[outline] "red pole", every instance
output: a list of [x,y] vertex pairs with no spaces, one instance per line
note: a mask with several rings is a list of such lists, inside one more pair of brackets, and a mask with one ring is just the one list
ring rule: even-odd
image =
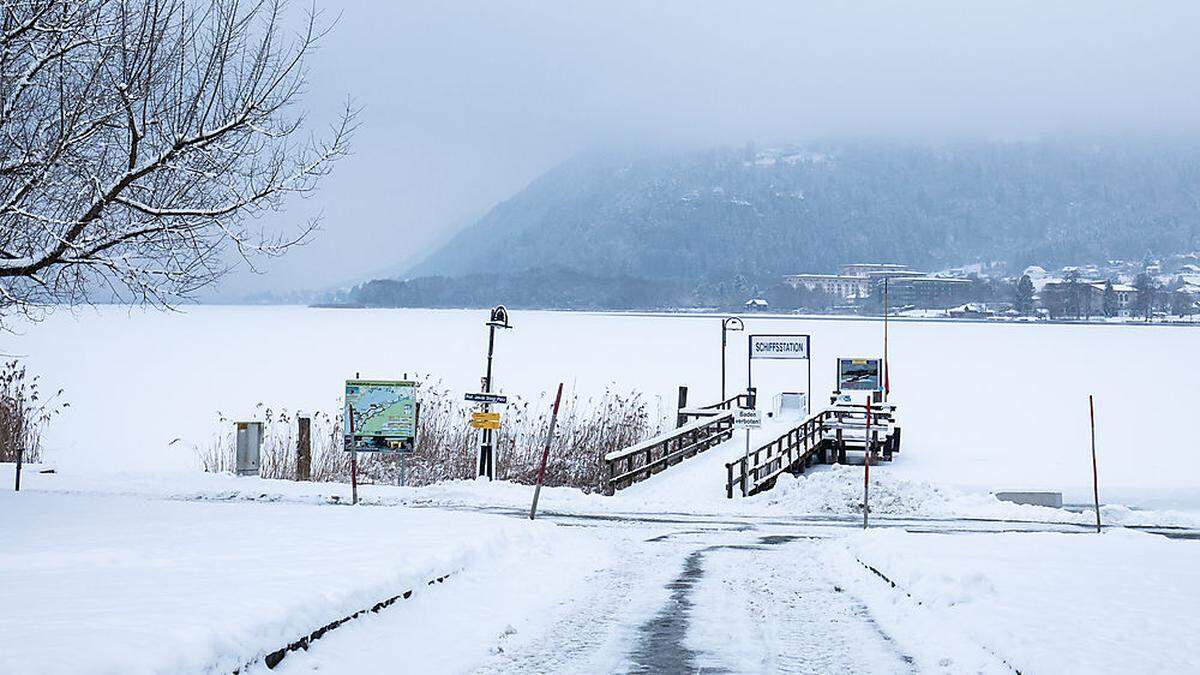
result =
[[1094,500],[1096,512],[1096,523],[1097,533],[1101,532],[1101,528],[1100,507],[1098,493],[1098,476],[1096,452],[1095,437],[1095,425],[1094,402],[1093,396],[1089,394],[1089,407],[1091,430],[1091,445],[1093,472],[1093,480]]
[[866,451],[864,461],[865,470],[864,473],[864,492],[863,515],[863,528],[867,530],[868,524],[869,500],[869,473],[871,458],[871,439],[870,435],[871,417],[871,404],[869,400],[866,406],[865,445]]
[[535,519],[537,506],[539,498],[551,444],[556,424],[556,420],[560,404],[563,385],[561,382],[558,386],[551,417],[548,432],[546,436],[542,458],[535,484],[535,490],[531,507],[530,516],[531,520]]

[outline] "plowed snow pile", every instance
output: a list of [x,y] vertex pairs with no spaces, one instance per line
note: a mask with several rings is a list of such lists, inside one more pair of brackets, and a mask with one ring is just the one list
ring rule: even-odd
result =
[[[1032,509],[1035,515],[1043,512],[1060,513],[1047,509],[1002,504],[990,495],[964,493],[954,489],[925,482],[897,479],[882,469],[875,469],[870,482],[871,513],[883,515],[936,517],[951,517],[1003,509],[1011,515],[1010,506],[1021,511]],[[862,513],[864,469],[859,466],[833,465],[829,470],[812,472],[794,478],[786,474],[781,476],[775,488],[760,496],[768,504],[794,513],[819,514],[858,514]]]
[[[1094,518],[1094,512],[1079,513],[1066,510],[1001,502],[989,493],[964,491],[949,486],[898,478],[884,466],[872,468],[869,496],[871,513],[878,516],[937,518],[999,518],[1015,520],[1088,523]],[[772,512],[796,515],[853,515],[862,513],[864,469],[860,466],[833,465],[826,470],[811,471],[798,477],[783,474],[773,489],[751,499]],[[1193,527],[1200,523],[1194,515],[1172,511],[1136,511],[1120,505],[1106,505],[1100,508],[1104,522],[1110,525],[1165,525]]]

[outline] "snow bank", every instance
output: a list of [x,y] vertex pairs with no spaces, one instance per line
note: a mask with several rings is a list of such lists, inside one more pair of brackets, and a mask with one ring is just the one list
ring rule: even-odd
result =
[[544,546],[555,533],[554,526],[486,515],[418,509],[373,509],[282,503],[202,503],[92,494],[50,494],[34,492],[0,493],[0,537],[6,543],[0,557],[0,635],[4,635],[0,672],[74,673],[79,672],[225,672],[287,644],[325,624],[409,589],[423,593],[430,578],[488,563],[494,556],[514,550]]
[[[901,643],[928,657],[951,660],[944,672],[965,672],[964,658],[986,661],[986,655],[937,656],[936,651],[957,641],[950,636],[960,634],[985,654],[994,656],[1025,673],[1200,672],[1200,654],[1190,647],[1200,626],[1200,547],[1191,541],[1179,541],[1117,529],[1101,534],[1011,533],[937,535],[875,529],[828,545],[831,564],[845,571],[852,591],[863,595],[878,621]],[[872,566],[897,584],[896,590],[857,562]],[[929,626],[937,626],[942,638],[930,641]]]
[[[976,518],[1085,524],[1094,523],[1094,509],[1081,512],[1003,502],[986,492],[964,490],[952,486],[902,478],[892,471],[893,463],[872,467],[870,490],[871,513],[876,516],[926,518]],[[765,513],[803,515],[860,515],[862,511],[864,467],[859,466],[832,465],[794,477],[785,473],[778,480],[775,488],[749,499],[760,505]],[[1104,524],[1110,526],[1145,526],[1200,527],[1200,516],[1186,512],[1135,510],[1119,505],[1102,505],[1101,513]]]

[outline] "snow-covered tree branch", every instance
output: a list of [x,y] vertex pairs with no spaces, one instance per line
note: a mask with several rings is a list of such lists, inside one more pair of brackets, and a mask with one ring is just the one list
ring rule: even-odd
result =
[[355,113],[347,107],[325,135],[311,136],[297,107],[305,85],[305,63],[326,31],[313,11],[296,35],[285,32],[282,0],[0,0],[0,315],[50,304],[87,302],[98,293],[128,301],[167,305],[212,282],[227,271],[229,247],[247,260],[279,254],[312,234],[313,221],[283,232],[255,225],[255,215],[279,208],[287,195],[308,193],[346,151]]

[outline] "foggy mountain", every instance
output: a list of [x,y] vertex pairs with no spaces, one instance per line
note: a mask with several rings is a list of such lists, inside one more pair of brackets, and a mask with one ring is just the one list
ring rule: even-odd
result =
[[562,164],[493,209],[412,270],[411,275],[511,274],[546,266],[564,267],[584,274],[682,281],[741,274],[752,278],[802,272],[832,272],[844,261],[888,260],[928,269],[981,260],[1046,265],[1174,252],[1196,247],[1200,232],[1200,146],[1166,144],[981,143],[934,146],[855,142],[762,148],[723,149],[642,157],[590,154]]

